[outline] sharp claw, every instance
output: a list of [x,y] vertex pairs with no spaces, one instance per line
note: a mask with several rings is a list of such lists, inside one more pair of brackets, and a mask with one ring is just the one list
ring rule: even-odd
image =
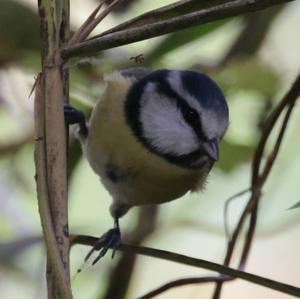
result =
[[112,260],[114,257],[116,252],[116,248],[113,248],[111,258]]
[[88,253],[85,258],[84,260],[85,264],[89,259],[93,253],[96,249],[93,247]]
[[114,245],[112,247],[112,256],[111,258],[113,259],[115,255],[117,247],[120,245],[121,241],[120,236],[119,238],[115,238],[112,242],[112,245],[114,242]]
[[100,252],[96,259],[93,261],[92,265],[94,265],[103,257],[104,257],[108,249],[109,248],[103,248]]
[[112,259],[114,256],[117,248],[120,244],[121,243],[120,234],[119,228],[113,228],[108,231],[100,237],[93,247],[89,252],[85,258],[85,263],[90,258],[94,251],[100,251],[99,255],[96,258],[92,263],[92,265],[96,264],[102,257],[104,257],[108,250],[108,249],[112,249]]

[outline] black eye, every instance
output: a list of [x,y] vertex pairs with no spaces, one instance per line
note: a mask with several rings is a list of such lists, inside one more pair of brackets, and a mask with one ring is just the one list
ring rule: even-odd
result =
[[199,124],[199,116],[196,110],[195,110],[191,108],[186,108],[188,109],[183,109],[183,115],[187,123],[188,123],[193,126],[194,126]]

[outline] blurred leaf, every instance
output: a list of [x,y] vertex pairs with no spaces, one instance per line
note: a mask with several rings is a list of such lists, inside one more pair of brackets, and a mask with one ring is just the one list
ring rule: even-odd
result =
[[149,64],[153,63],[164,55],[176,49],[205,36],[210,33],[232,20],[227,18],[226,20],[222,20],[194,27],[177,32],[169,35],[157,46],[148,54],[146,56],[146,63]]
[[238,37],[234,42],[230,48],[220,64],[223,65],[229,61],[235,58],[248,55],[249,56],[255,54],[260,48],[264,42],[266,36],[270,28],[277,16],[281,11],[285,5],[277,5],[279,6],[272,7],[266,10],[258,11],[250,14],[246,14],[243,18],[245,25],[243,29]]
[[227,172],[231,171],[232,170],[239,165],[243,163],[247,162],[251,159],[254,149],[253,147],[242,145],[234,144],[229,142],[225,140],[223,140],[220,145],[221,158],[217,165],[218,165],[218,167]]
[[251,91],[255,91],[260,93],[266,97],[271,98],[277,94],[280,87],[280,79],[276,72],[268,66],[264,64],[259,60],[255,58],[244,58],[235,60],[227,65],[226,69],[216,74],[215,78],[222,87],[226,90],[234,89],[232,90],[242,89]]
[[0,64],[17,60],[23,57],[27,51],[38,51],[40,46],[39,41],[39,23],[37,14],[26,6],[18,2],[11,0],[1,0],[0,3]]
[[[120,14],[125,12],[130,9],[134,2],[137,2],[137,0],[124,0],[118,4],[113,10],[114,13],[116,13]],[[110,4],[114,1],[112,0],[107,0],[106,2],[108,6]],[[98,2],[102,2],[102,0],[98,0]]]
[[73,173],[74,175],[74,170],[75,170],[82,156],[82,150],[79,142],[77,139],[70,137],[71,140],[70,141],[68,155],[68,171],[67,169],[68,176],[71,180]]
[[23,136],[18,138],[10,142],[2,142],[0,139],[0,156],[1,158],[3,157],[1,156],[14,154],[24,146],[33,141],[33,134],[27,134]]
[[293,206],[289,208],[289,210],[293,209],[300,208],[300,201],[294,205]]
[[15,256],[21,253],[25,250],[34,245],[41,242],[42,239],[41,236],[33,236],[31,237],[23,238],[18,240],[12,241],[5,243],[0,244],[0,261],[1,263],[5,263],[9,261],[11,259],[15,258]]

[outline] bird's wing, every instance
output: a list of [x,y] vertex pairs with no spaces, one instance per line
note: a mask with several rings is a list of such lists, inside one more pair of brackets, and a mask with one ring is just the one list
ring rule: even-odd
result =
[[125,77],[133,77],[137,80],[139,80],[153,72],[153,70],[146,68],[128,68],[130,69],[122,70],[120,73]]

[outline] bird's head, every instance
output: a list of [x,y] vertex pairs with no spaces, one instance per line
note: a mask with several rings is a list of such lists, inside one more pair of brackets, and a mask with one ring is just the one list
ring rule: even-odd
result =
[[130,89],[127,96],[125,109],[127,121],[133,132],[140,142],[150,151],[162,157],[168,161],[182,167],[197,169],[202,167],[206,164],[212,165],[219,158],[219,143],[225,133],[228,126],[228,122],[229,115],[226,101],[221,91],[214,81],[205,75],[194,71],[161,70],[157,70],[136,81]]

